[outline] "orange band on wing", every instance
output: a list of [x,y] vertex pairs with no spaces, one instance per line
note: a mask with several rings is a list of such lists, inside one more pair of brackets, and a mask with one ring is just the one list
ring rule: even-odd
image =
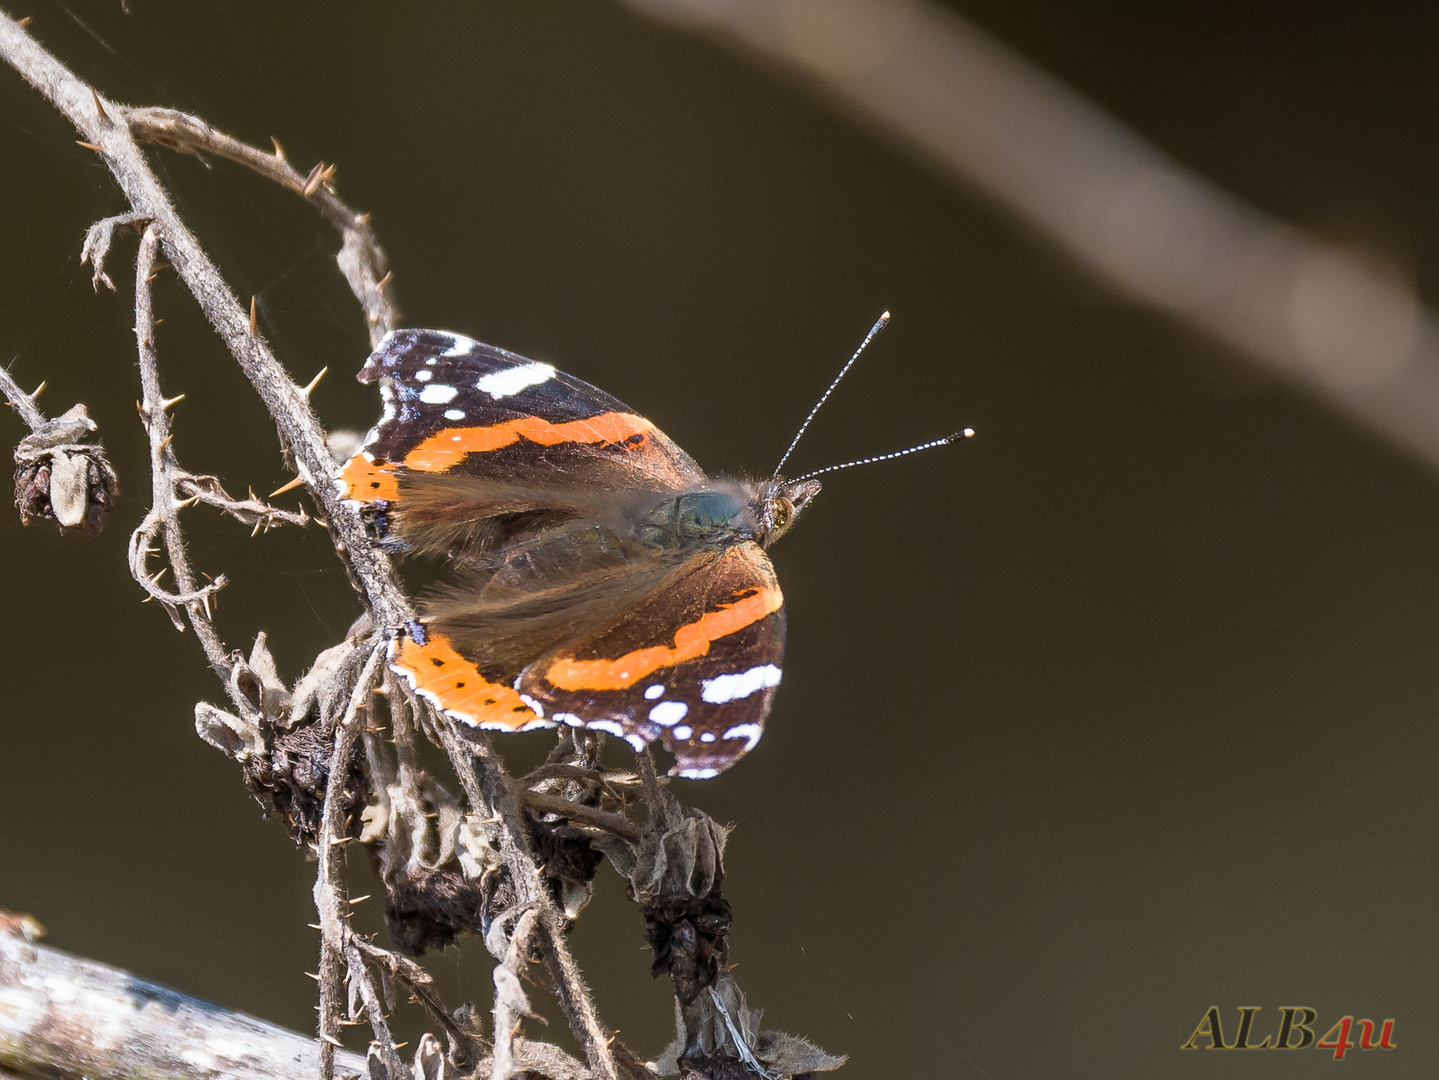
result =
[[341,498],[363,502],[396,501],[399,497],[397,477],[390,469],[373,463],[360,454],[356,454],[346,462],[339,474],[339,480],[345,486]]
[[521,438],[543,445],[550,446],[568,442],[620,444],[636,436],[647,437],[655,431],[654,426],[639,416],[627,413],[608,412],[585,419],[553,424],[533,416],[523,417],[484,427],[448,428],[428,437],[405,456],[403,466],[417,471],[442,472],[453,467],[469,454],[493,451],[515,443]]
[[565,656],[552,663],[543,676],[552,686],[569,691],[623,689],[659,669],[694,659],[707,653],[713,641],[742,629],[778,610],[784,604],[779,588],[770,586],[732,604],[707,612],[694,622],[680,627],[675,634],[673,647],[659,645],[636,650],[616,659],[581,660]]
[[455,651],[447,636],[431,632],[425,645],[419,645],[406,637],[398,643],[392,665],[395,670],[409,678],[416,692],[426,696],[444,710],[457,714],[476,726],[518,730],[538,721],[539,717],[525,704],[513,688],[487,680],[475,666]]

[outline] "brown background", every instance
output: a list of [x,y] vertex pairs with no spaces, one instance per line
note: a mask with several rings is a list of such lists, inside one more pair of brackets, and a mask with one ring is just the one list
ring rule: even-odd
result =
[[[1335,1068],[1322,1053],[1181,1054],[1207,1006],[1262,1005],[1261,1034],[1283,1004],[1398,1021],[1394,1054],[1350,1054],[1348,1074],[1421,1077],[1439,1065],[1433,715],[1439,695],[1439,483],[1431,472],[1163,319],[1111,300],[1016,224],[772,73],[608,3],[519,0],[483,4],[183,3],[33,0],[34,33],[114,98],[188,108],[256,143],[276,134],[299,166],[338,161],[341,194],[374,214],[410,323],[462,331],[560,365],[647,413],[710,470],[768,470],[816,395],[883,307],[897,320],[817,425],[793,464],[808,469],[972,424],[981,434],[965,447],[837,477],[776,555],[791,614],[786,680],[759,751],[719,782],[684,785],[688,799],[737,825],[729,855],[739,978],[772,1023],[853,1055],[849,1077],[1298,1076]],[[123,546],[148,501],[126,293],[95,296],[76,258],[85,225],[123,205],[103,168],[18,78],[0,71],[0,359],[54,411],[84,399],[99,420],[126,486],[109,528],[96,543],[0,518],[0,905],[33,912],[61,946],[297,1028],[313,1023],[311,868],[241,790],[234,767],[192,734],[193,702],[222,700],[197,651],[126,578]],[[964,11],[1205,174],[1294,223],[1396,256],[1439,301],[1439,17],[1431,4],[1148,2],[982,1]],[[330,365],[315,402],[327,424],[365,427],[377,411],[372,392],[349,379],[367,352],[357,313],[331,269],[332,237],[304,205],[226,167],[160,156],[164,177],[241,296],[258,295],[264,331],[301,380]],[[288,675],[345,631],[356,607],[319,529],[259,538],[194,512],[196,563],[233,577],[219,614],[232,643],[266,628]],[[264,493],[287,479],[259,407],[173,283],[161,291],[161,346],[183,462]],[[638,921],[609,871],[574,940],[608,1021],[641,1051],[656,1052],[670,1030],[666,987],[649,981]],[[488,1002],[489,961],[475,942],[434,960],[447,993]],[[517,761],[540,753],[544,735],[507,743]]]

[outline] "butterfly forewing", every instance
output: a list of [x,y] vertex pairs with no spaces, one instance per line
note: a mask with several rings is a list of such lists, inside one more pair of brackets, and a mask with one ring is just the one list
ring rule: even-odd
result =
[[655,426],[603,391],[543,363],[453,334],[427,330],[399,330],[391,334],[360,371],[361,382],[380,382],[385,411],[381,422],[339,475],[343,495],[364,504],[392,504],[424,496],[427,485],[441,486],[452,499],[457,488],[472,501],[483,499],[485,481],[521,488],[542,483],[579,490],[681,490],[703,481],[705,476],[691,458]]

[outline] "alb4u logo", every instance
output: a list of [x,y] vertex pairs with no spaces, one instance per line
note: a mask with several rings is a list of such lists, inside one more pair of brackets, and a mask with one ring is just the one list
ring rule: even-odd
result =
[[1256,1042],[1256,1016],[1262,1009],[1258,1006],[1241,1006],[1237,1031],[1232,1042],[1225,1040],[1219,1007],[1212,1005],[1181,1050],[1295,1050],[1311,1047],[1333,1051],[1333,1060],[1343,1060],[1348,1050],[1396,1050],[1394,1039],[1395,1019],[1384,1019],[1380,1025],[1369,1019],[1357,1020],[1358,1042],[1351,1041],[1357,1024],[1353,1015],[1341,1017],[1321,1038],[1316,1038],[1315,1023],[1318,1011],[1305,1007],[1281,1007],[1278,1029]]

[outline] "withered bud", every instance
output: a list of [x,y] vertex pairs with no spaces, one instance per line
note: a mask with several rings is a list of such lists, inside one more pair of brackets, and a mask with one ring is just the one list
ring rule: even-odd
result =
[[54,520],[60,529],[80,529],[93,538],[102,530],[105,516],[112,510],[118,489],[116,476],[101,447],[76,441],[96,430],[83,405],[76,405],[62,416],[50,421],[20,442],[15,453],[15,502],[24,525],[40,519]]

